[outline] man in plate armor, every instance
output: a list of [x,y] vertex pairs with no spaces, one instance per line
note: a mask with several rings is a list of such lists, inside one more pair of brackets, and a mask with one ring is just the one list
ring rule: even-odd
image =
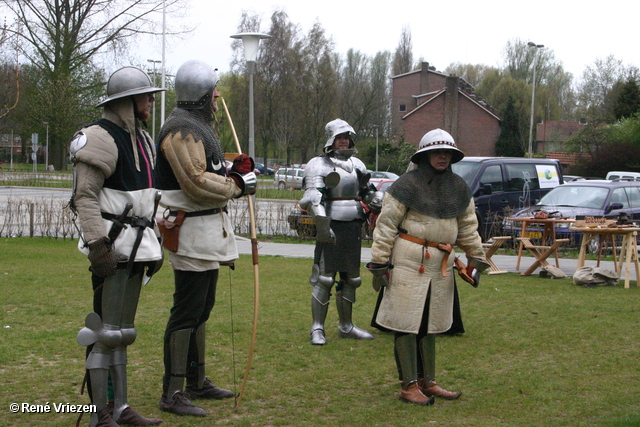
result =
[[362,161],[353,156],[356,152],[354,141],[355,131],[345,120],[335,119],[327,124],[325,128],[328,138],[323,150],[324,154],[311,159],[306,166],[304,177],[305,192],[299,203],[312,217],[317,231],[315,252],[310,283],[313,287],[311,303],[312,311],[311,344],[323,346],[326,342],[324,324],[333,285],[336,282],[336,305],[339,317],[338,335],[343,338],[366,339],[374,339],[372,334],[355,326],[352,321],[352,306],[356,300],[356,290],[360,285],[361,242],[362,224],[366,218],[362,202],[368,206],[373,213],[379,212],[382,202],[382,193],[377,191],[369,183],[370,175]]
[[[237,156],[230,171],[226,169],[224,155],[219,140],[212,126],[213,115],[218,110],[216,86],[219,80],[217,72],[204,62],[192,60],[183,64],[176,73],[175,81],[177,106],[166,120],[158,137],[159,145],[158,166],[156,172],[157,185],[163,192],[160,214],[166,219],[180,218],[179,234],[176,247],[169,248],[169,260],[173,268],[175,288],[173,303],[164,336],[164,364],[163,391],[160,403],[161,410],[181,415],[206,416],[206,411],[192,403],[190,399],[222,399],[234,397],[233,392],[219,388],[205,376],[205,326],[215,302],[217,281],[220,265],[231,265],[238,257],[233,227],[227,212],[226,203],[231,199],[255,193],[256,179],[253,160],[245,155]],[[186,394],[183,388],[186,377]]]
[[91,417],[90,426],[147,425],[159,424],[162,420],[143,418],[127,404],[127,348],[136,338],[134,320],[143,279],[147,280],[160,267],[162,260],[162,249],[154,229],[154,220],[159,194],[154,187],[153,176],[156,154],[152,139],[142,127],[149,118],[155,92],[163,90],[152,86],[147,73],[135,67],[124,67],[113,73],[107,84],[107,98],[97,106],[104,106],[103,117],[76,133],[70,147],[71,159],[74,164],[74,188],[70,207],[79,218],[82,230],[79,249],[88,256],[93,287],[93,312],[86,317],[85,326],[78,334],[77,341],[87,347],[86,369],[89,394],[97,410]]

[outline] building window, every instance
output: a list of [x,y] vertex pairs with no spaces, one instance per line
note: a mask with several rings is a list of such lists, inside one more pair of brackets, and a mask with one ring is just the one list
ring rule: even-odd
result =
[[399,107],[399,111],[402,112],[406,112],[406,105],[404,104],[400,104]]

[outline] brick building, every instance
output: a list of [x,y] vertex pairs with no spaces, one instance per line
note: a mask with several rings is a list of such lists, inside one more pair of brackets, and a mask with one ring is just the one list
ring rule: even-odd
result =
[[563,144],[585,127],[585,124],[573,121],[548,121],[536,124],[536,152],[540,153],[553,152],[563,152],[566,150]]
[[459,148],[469,156],[495,156],[495,144],[500,134],[500,118],[492,107],[475,95],[473,88],[462,78],[446,75],[437,71],[424,61],[421,69],[392,77],[392,123],[394,136],[417,145],[424,134],[430,130],[437,128],[444,129],[453,136]]

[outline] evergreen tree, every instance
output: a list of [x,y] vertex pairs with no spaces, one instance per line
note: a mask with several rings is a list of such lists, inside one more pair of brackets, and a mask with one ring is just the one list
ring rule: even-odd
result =
[[640,110],[640,88],[634,79],[629,79],[622,87],[619,95],[617,98],[613,108],[614,112],[614,117],[618,120],[632,116]]
[[518,115],[515,106],[515,102],[512,96],[509,96],[505,109],[502,115],[503,119],[501,123],[501,133],[496,143],[496,154],[499,156],[503,156],[520,157],[524,156],[524,151],[522,145],[522,133],[518,124]]

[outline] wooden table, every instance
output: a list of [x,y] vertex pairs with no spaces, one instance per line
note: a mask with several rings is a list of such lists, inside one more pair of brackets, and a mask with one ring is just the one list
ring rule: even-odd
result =
[[[570,230],[581,231],[583,235],[578,259],[577,268],[580,268],[584,266],[586,254],[586,249],[589,242],[596,237],[600,237],[601,241],[607,237],[611,237],[614,248],[614,264],[616,269],[616,273],[620,276],[624,265],[625,271],[625,288],[630,288],[630,269],[632,262],[634,266],[636,274],[636,284],[640,287],[640,264],[638,260],[637,235],[640,228],[638,227],[613,228],[609,227],[571,227]],[[612,238],[617,235],[622,235],[623,237],[620,255],[617,262],[615,258],[615,239]],[[598,266],[600,261],[600,250],[598,256]]]
[[[555,225],[562,223],[574,223],[576,219],[564,218],[550,218],[542,219],[530,217],[513,217],[508,220],[521,222],[522,224],[519,241],[520,241],[516,270],[519,270],[522,254],[525,248],[535,256],[537,261],[543,260],[543,265],[549,255],[554,254],[556,262],[556,267],[559,268],[559,258],[557,249],[569,239],[564,239],[556,240]],[[541,245],[533,245],[531,238],[527,236],[527,229],[530,224],[542,224],[543,226]],[[539,252],[543,249],[547,249],[549,251]],[[533,253],[532,248],[538,253]],[[527,271],[531,271],[530,267]]]

